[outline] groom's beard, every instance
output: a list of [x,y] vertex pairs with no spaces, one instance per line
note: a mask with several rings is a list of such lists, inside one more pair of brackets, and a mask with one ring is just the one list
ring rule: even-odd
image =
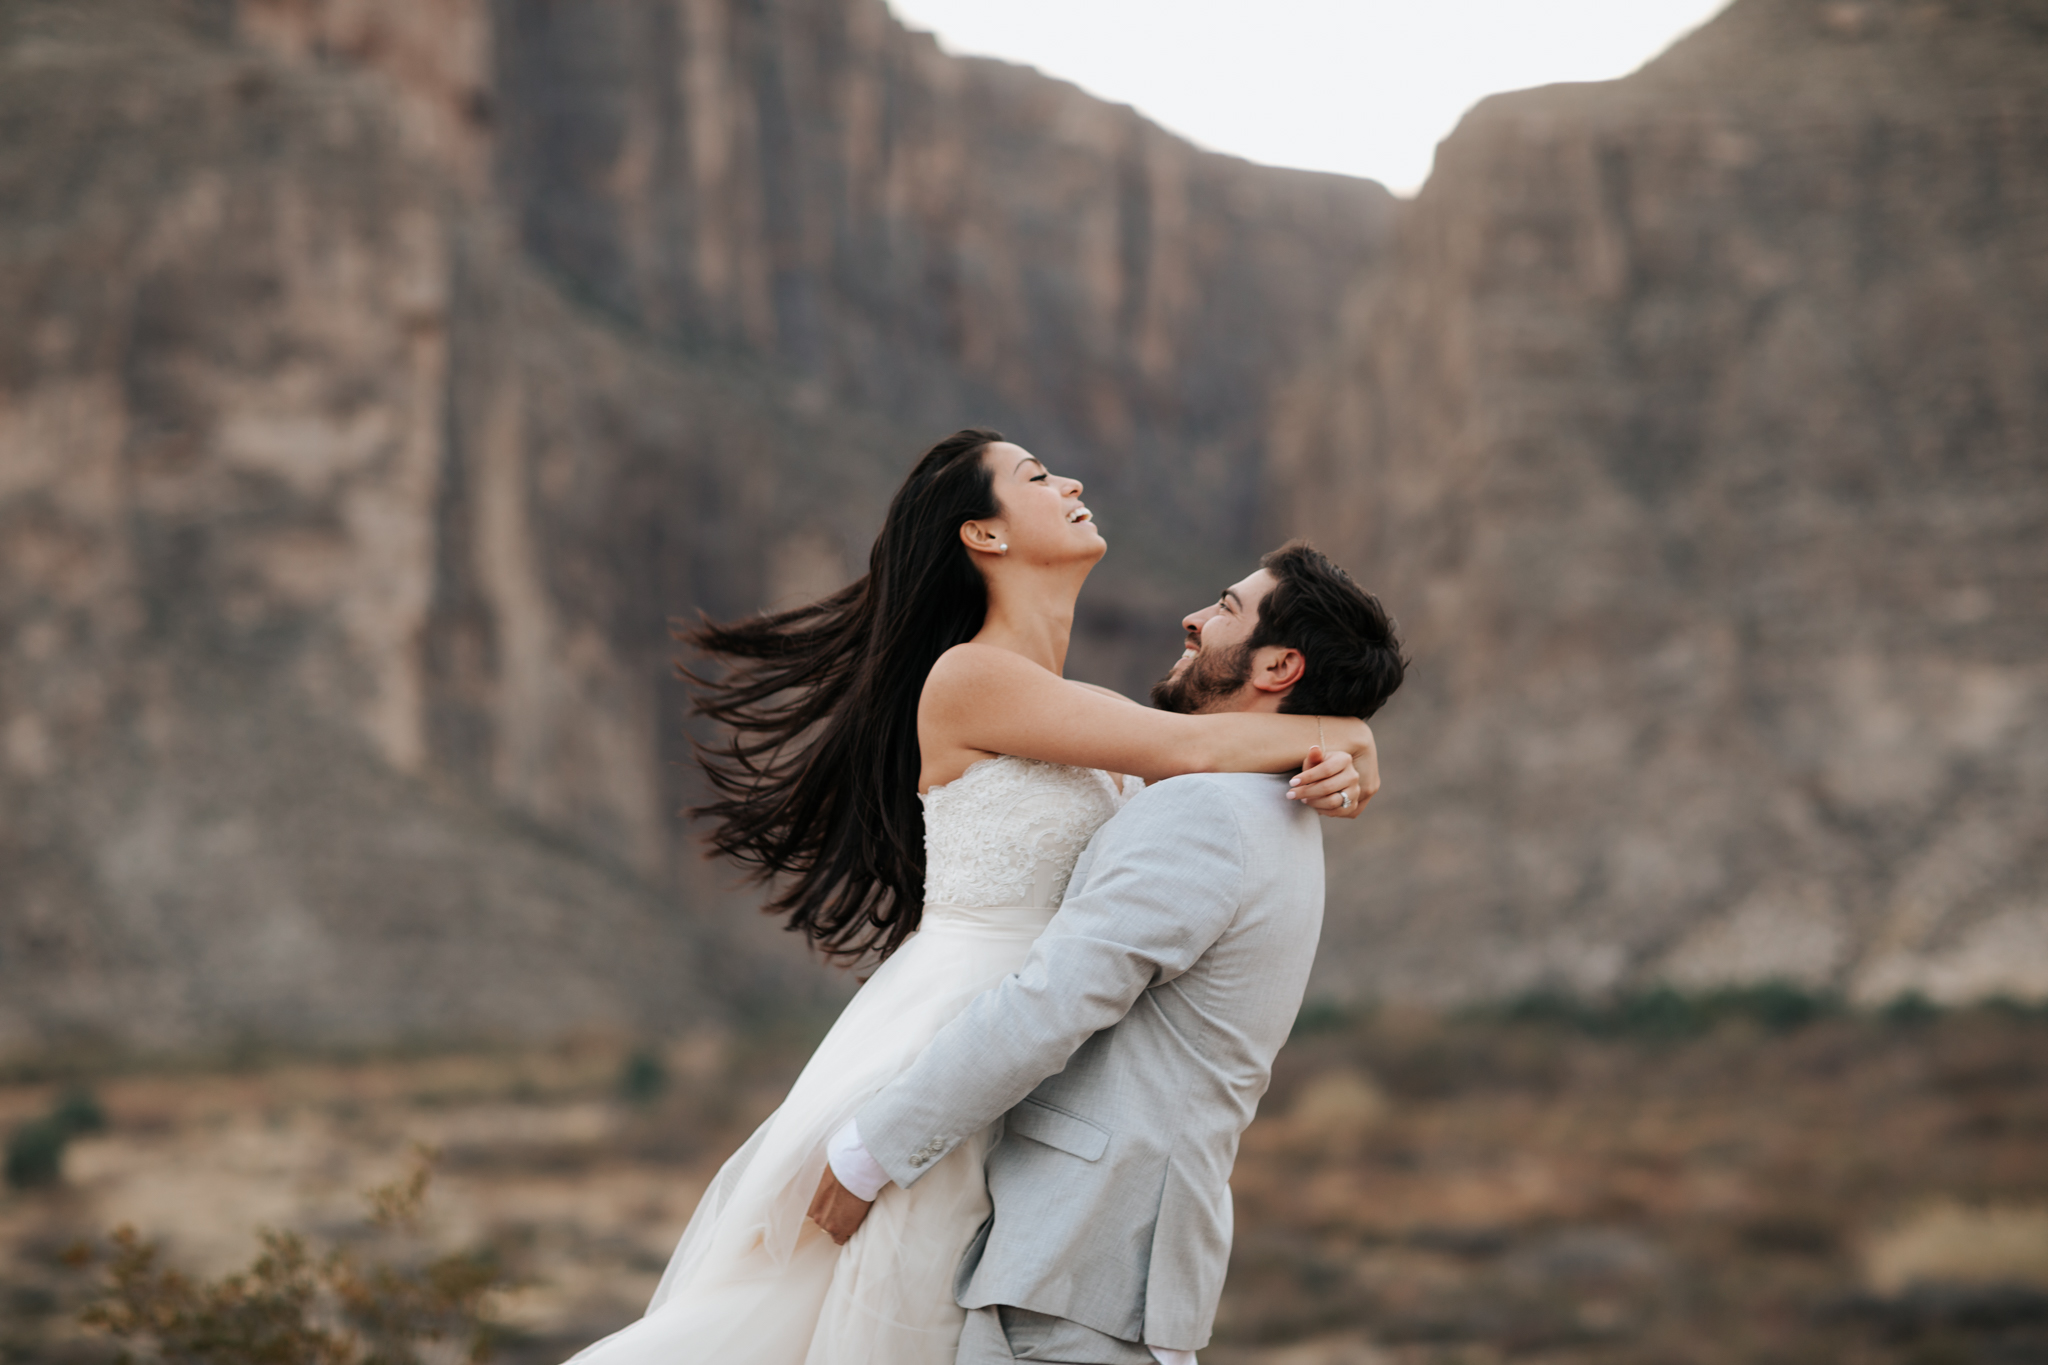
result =
[[1233,647],[1223,647],[1198,653],[1178,675],[1170,675],[1153,686],[1150,693],[1151,702],[1162,710],[1184,714],[1194,714],[1235,696],[1249,683],[1253,667],[1252,650],[1247,642]]

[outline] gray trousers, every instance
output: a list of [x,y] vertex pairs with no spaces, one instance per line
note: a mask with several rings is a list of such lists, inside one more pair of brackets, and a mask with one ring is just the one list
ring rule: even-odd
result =
[[1046,1362],[1055,1365],[1157,1365],[1156,1359],[1144,1345],[1109,1336],[1069,1320],[1007,1306],[992,1306],[968,1312],[957,1357],[957,1365],[1000,1365],[1012,1361]]

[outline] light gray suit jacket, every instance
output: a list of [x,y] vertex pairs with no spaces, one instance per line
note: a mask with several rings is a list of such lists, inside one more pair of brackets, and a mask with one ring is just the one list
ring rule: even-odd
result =
[[1285,798],[1284,777],[1206,774],[1172,779],[1143,790],[1099,830],[1078,863],[1063,904],[1021,970],[981,996],[936,1036],[909,1070],[877,1094],[856,1116],[863,1144],[894,1181],[907,1187],[966,1136],[1009,1112],[986,1167],[994,1211],[962,1261],[957,1293],[966,1308],[1004,1304],[1069,1319],[1128,1341],[1191,1351],[1207,1345],[1226,1269],[1233,1225],[1228,1181],[1238,1145],[1298,1011],[1321,926],[1324,885],[1319,817]]

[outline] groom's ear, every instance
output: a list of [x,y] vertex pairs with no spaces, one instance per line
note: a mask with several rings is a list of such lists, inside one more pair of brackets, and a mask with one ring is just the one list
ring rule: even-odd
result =
[[1306,660],[1300,651],[1291,647],[1265,646],[1255,651],[1250,684],[1257,690],[1270,693],[1288,691],[1305,676]]

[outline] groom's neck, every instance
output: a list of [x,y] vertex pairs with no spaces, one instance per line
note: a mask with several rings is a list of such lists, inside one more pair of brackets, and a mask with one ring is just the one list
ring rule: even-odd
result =
[[1288,691],[1274,692],[1261,690],[1248,684],[1235,694],[1202,707],[1199,713],[1206,714],[1241,713],[1258,713],[1279,714]]

